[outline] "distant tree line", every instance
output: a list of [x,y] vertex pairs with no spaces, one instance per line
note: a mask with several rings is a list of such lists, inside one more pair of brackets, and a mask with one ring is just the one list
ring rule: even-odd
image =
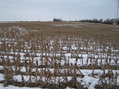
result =
[[[105,20],[101,19],[97,19],[96,18],[92,19],[87,19],[81,20],[77,21],[79,20],[71,21],[68,22],[85,22],[98,23],[111,24],[118,24],[119,26],[119,18],[117,19],[109,19],[109,18]],[[62,22],[63,20],[59,18],[54,18],[53,21],[56,22]]]
[[100,20],[96,19],[86,19],[84,20],[80,20],[80,22],[87,22],[98,23],[111,24],[119,24],[119,19],[105,19],[107,20],[99,19]]
[[64,20],[58,18],[54,18],[53,21],[56,22],[60,22]]

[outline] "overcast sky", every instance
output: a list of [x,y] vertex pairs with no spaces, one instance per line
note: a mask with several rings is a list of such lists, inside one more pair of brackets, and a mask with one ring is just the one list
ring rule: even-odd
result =
[[99,19],[116,18],[117,6],[117,4],[118,0],[0,0],[0,21],[50,21],[54,18],[60,18],[64,20],[74,20],[87,19],[91,19],[95,18]]

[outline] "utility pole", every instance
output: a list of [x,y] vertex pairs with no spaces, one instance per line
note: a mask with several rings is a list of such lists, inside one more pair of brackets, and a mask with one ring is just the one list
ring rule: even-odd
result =
[[119,5],[119,0],[118,1],[117,5],[117,9],[116,20],[117,25],[118,23],[117,20],[118,22],[118,17]]

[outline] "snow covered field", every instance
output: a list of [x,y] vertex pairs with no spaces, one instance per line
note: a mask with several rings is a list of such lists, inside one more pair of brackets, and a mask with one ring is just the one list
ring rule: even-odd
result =
[[[68,89],[72,88],[89,89],[95,89],[97,84],[103,87],[111,87],[115,85],[119,85],[119,36],[118,38],[119,33],[114,30],[113,26],[109,26],[111,27],[100,25],[96,27],[98,28],[93,27],[93,24],[89,24],[69,23],[40,23],[42,22],[37,23],[32,23],[11,23],[13,24],[8,23],[0,24],[0,80],[0,89],[9,89],[13,88],[18,89],[22,87],[24,89],[31,89],[32,86],[33,89],[52,88],[59,89],[63,88]],[[113,30],[107,30],[111,28]]]

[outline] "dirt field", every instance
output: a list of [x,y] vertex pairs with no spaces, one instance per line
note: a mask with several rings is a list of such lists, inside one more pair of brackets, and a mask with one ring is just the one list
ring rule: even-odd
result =
[[61,89],[68,89],[72,88],[81,89],[117,89],[119,86],[119,25],[109,25],[96,23],[74,22],[12,22],[10,23],[0,23],[0,82],[4,87],[8,87],[10,85],[21,87],[36,87],[40,88]]

